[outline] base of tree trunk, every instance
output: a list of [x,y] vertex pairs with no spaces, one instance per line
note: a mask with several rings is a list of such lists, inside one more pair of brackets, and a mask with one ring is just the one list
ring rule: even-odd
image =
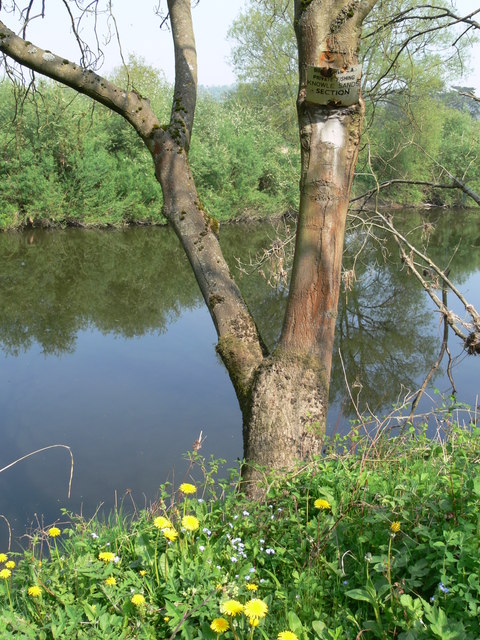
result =
[[328,406],[329,375],[320,364],[308,356],[296,357],[277,353],[274,357],[268,359],[259,369],[253,388],[248,409],[244,414],[244,454],[246,462],[242,472],[245,492],[252,497],[258,497],[261,492],[260,483],[271,471],[292,469],[298,461],[306,461],[322,452]]

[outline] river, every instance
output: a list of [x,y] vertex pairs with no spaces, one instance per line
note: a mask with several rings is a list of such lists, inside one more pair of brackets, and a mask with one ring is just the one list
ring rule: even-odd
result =
[[[167,228],[131,228],[123,230],[35,230],[0,234],[0,469],[30,452],[55,444],[67,445],[73,453],[74,469],[71,498],[67,498],[71,458],[65,448],[54,448],[32,456],[0,474],[0,514],[7,518],[16,536],[61,518],[60,508],[90,516],[101,503],[106,510],[126,499],[125,508],[142,508],[155,498],[161,482],[182,482],[187,466],[184,456],[202,430],[204,439],[202,454],[226,459],[229,466],[242,456],[241,416],[229,378],[215,351],[216,333],[190,269],[174,234]],[[421,384],[440,348],[443,326],[433,306],[401,262],[393,242],[368,243],[355,261],[356,281],[352,290],[342,292],[335,350],[328,429],[345,433],[355,416],[344,379],[361,407],[384,413]],[[451,277],[473,305],[480,309],[480,215],[476,212],[438,210],[422,214],[414,211],[396,214],[401,223],[423,229],[433,222],[435,230],[428,237],[429,251],[442,267],[450,263]],[[273,346],[280,330],[287,289],[272,289],[258,272],[247,276],[236,271],[243,292],[267,344]],[[234,272],[237,256],[247,263],[275,235],[270,224],[224,226],[219,239]],[[457,399],[474,406],[480,387],[480,358],[466,355],[459,340],[452,335],[449,340]],[[445,358],[422,401],[421,410],[429,410],[441,392],[447,399],[451,391]],[[364,233],[352,230],[347,238],[345,266],[351,268]],[[8,527],[0,517],[0,550],[6,546]]]

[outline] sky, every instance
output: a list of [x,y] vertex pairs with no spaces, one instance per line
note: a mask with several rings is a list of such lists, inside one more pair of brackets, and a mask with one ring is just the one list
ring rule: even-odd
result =
[[[197,47],[199,84],[207,86],[229,85],[235,82],[235,76],[228,60],[231,44],[227,39],[227,32],[233,21],[247,4],[247,0],[201,0],[193,10],[193,16]],[[137,0],[133,3],[129,0],[111,0],[119,31],[124,57],[128,58],[129,52],[144,57],[148,64],[163,70],[168,81],[173,82],[174,75],[173,48],[169,31],[165,29],[159,30],[160,20],[154,13],[153,9],[159,0]],[[76,59],[77,51],[72,40],[69,24],[61,0],[48,0],[47,5],[47,20],[36,20],[32,22],[27,38],[36,44],[61,56],[71,59]],[[115,39],[105,46],[105,63],[100,73],[108,74],[122,62]],[[475,87],[480,96],[480,44],[476,44],[471,64],[476,65],[476,70],[460,82]],[[457,10],[464,15],[480,7],[480,0],[456,0]],[[2,10],[2,18],[8,26],[15,29],[14,24]],[[162,0],[162,6],[165,7],[166,1]],[[453,84],[460,83],[455,78]],[[480,22],[480,13],[477,18]]]

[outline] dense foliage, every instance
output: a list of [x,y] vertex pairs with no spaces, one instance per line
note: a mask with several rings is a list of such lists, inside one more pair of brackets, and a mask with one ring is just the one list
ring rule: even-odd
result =
[[368,631],[370,637],[409,640],[427,638],[472,640],[479,637],[480,572],[478,525],[480,490],[477,471],[479,451],[478,426],[458,427],[453,406],[445,406],[437,416],[437,435],[430,439],[412,430],[393,438],[386,437],[397,422],[396,413],[366,436],[362,424],[355,424],[349,438],[331,440],[322,459],[280,479],[270,479],[265,500],[255,504],[244,501],[238,491],[236,479],[213,481],[219,463],[205,463],[196,453],[191,456],[192,479],[178,487],[163,486],[158,502],[134,519],[115,513],[107,523],[75,517],[37,533],[25,553],[0,552],[0,637],[45,640],[56,638],[159,638],[212,639],[222,634],[227,639],[247,638],[314,639],[350,639]]
[[[152,159],[133,129],[121,118],[68,89],[50,82],[40,82],[37,92],[25,96],[24,91],[4,80],[0,85],[0,228],[16,227],[30,223],[43,224],[119,225],[127,223],[162,223],[162,194],[154,175]],[[283,212],[295,206],[299,151],[286,145],[281,134],[263,123],[261,114],[243,105],[233,95],[217,101],[204,92],[199,99],[196,130],[191,151],[191,161],[204,206],[220,220],[254,212],[256,217],[269,213]],[[120,71],[114,79],[125,87],[128,82],[149,97],[160,118],[166,119],[172,90],[155,70],[132,59],[128,79]]]

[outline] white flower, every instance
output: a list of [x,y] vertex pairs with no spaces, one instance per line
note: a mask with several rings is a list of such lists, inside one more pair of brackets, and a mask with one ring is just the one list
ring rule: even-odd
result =
[[204,499],[200,498],[198,499],[198,503],[200,503],[200,504],[204,502]]
[[275,550],[272,548],[268,548],[265,550],[265,554],[266,553],[270,555],[275,554]]
[[236,563],[237,562],[237,558],[234,556],[233,555],[230,559],[232,563]]
[[98,533],[97,535],[94,531],[93,533],[92,531],[91,536],[93,539],[97,539],[99,538]]
[[119,563],[121,560],[119,556],[117,555],[113,558],[113,562],[115,563]]
[[233,519],[235,520],[238,519],[239,516],[238,515],[234,515]]
[[262,545],[263,543],[264,545],[265,541],[264,539],[260,539],[259,541]]
[[205,546],[201,545],[200,544],[199,549],[202,553],[205,549]]
[[250,515],[248,511],[246,510],[245,510],[242,512],[243,516],[248,516]]
[[252,566],[249,570],[250,573],[254,573],[255,572],[255,568],[253,567]]

